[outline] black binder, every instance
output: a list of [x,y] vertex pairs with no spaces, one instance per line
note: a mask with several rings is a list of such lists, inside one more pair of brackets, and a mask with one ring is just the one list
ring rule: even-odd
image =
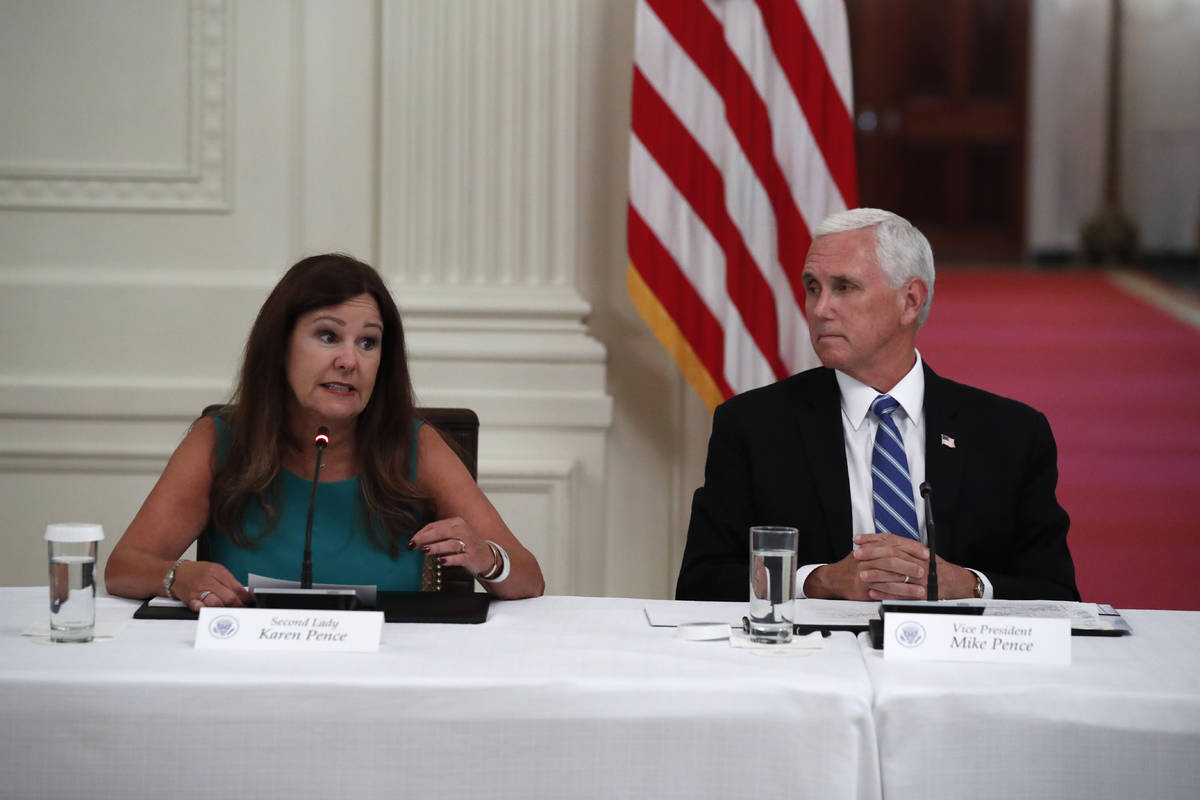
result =
[[[408,592],[378,591],[375,609],[361,607],[357,610],[382,610],[386,622],[401,623],[477,624],[486,622],[491,596],[485,593],[456,594],[433,592]],[[134,619],[196,620],[199,614],[186,607],[151,606],[147,599],[134,614]]]

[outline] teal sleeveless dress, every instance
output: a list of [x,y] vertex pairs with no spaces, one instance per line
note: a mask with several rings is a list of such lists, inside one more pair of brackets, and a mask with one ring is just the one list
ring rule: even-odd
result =
[[[423,558],[419,551],[411,552],[403,547],[396,559],[373,546],[369,538],[359,501],[360,493],[358,477],[345,480],[318,483],[312,538],[313,583],[376,585],[379,590],[416,591],[421,589]],[[210,521],[204,532],[210,543],[212,560],[222,564],[245,586],[250,573],[278,579],[299,581],[311,484],[311,480],[281,468],[277,481],[282,483],[280,515],[273,531],[254,548],[238,547],[224,533],[215,529]],[[247,505],[243,521],[245,532],[252,541],[257,541],[264,531],[266,521],[264,512],[256,501],[251,500]],[[223,459],[231,443],[232,429],[226,421],[214,416],[217,436],[217,458]],[[409,475],[414,481],[417,473],[417,449],[414,445]],[[414,444],[421,422],[414,423]]]

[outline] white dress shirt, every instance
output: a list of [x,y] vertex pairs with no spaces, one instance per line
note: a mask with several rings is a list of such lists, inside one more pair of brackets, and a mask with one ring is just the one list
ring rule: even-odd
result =
[[[879,421],[870,411],[870,406],[881,393],[840,371],[834,370],[841,396],[841,416],[851,499],[852,531],[856,534],[874,534],[872,457]],[[903,441],[911,482],[911,488],[922,542],[926,542],[925,503],[918,490],[925,477],[925,423],[923,406],[925,386],[921,355],[917,351],[915,364],[905,376],[887,393],[900,404],[892,415]],[[804,598],[803,585],[810,573],[823,564],[802,565],[796,572],[797,597]],[[985,576],[973,570],[984,583],[984,597],[991,598],[992,587]]]

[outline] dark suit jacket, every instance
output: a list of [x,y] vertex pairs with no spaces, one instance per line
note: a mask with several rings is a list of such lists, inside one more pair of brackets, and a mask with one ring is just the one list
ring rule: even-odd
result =
[[[709,445],[704,485],[695,492],[686,545],[676,593],[678,599],[745,601],[748,596],[748,529],[754,525],[786,525],[800,529],[798,564],[832,563],[846,556],[852,548],[851,502],[838,386],[832,369],[817,368],[735,397],[716,408]],[[979,570],[991,581],[995,598],[1078,600],[1073,563],[1066,542],[1070,518],[1056,500],[1057,449],[1046,417],[1029,406],[939,377],[925,365],[926,480],[932,485],[937,554],[954,564]],[[954,448],[941,444],[943,434],[954,439]]]

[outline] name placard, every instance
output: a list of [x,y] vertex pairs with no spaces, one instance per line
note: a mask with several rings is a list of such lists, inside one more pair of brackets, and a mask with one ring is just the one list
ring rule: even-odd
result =
[[378,652],[384,615],[378,611],[346,611],[286,609],[225,608],[203,607],[200,612],[194,647],[209,649]]
[[1041,618],[888,612],[884,616],[884,659],[901,661],[927,661],[994,662],[1053,665],[1069,665],[1071,660],[1070,620],[1065,618]]

